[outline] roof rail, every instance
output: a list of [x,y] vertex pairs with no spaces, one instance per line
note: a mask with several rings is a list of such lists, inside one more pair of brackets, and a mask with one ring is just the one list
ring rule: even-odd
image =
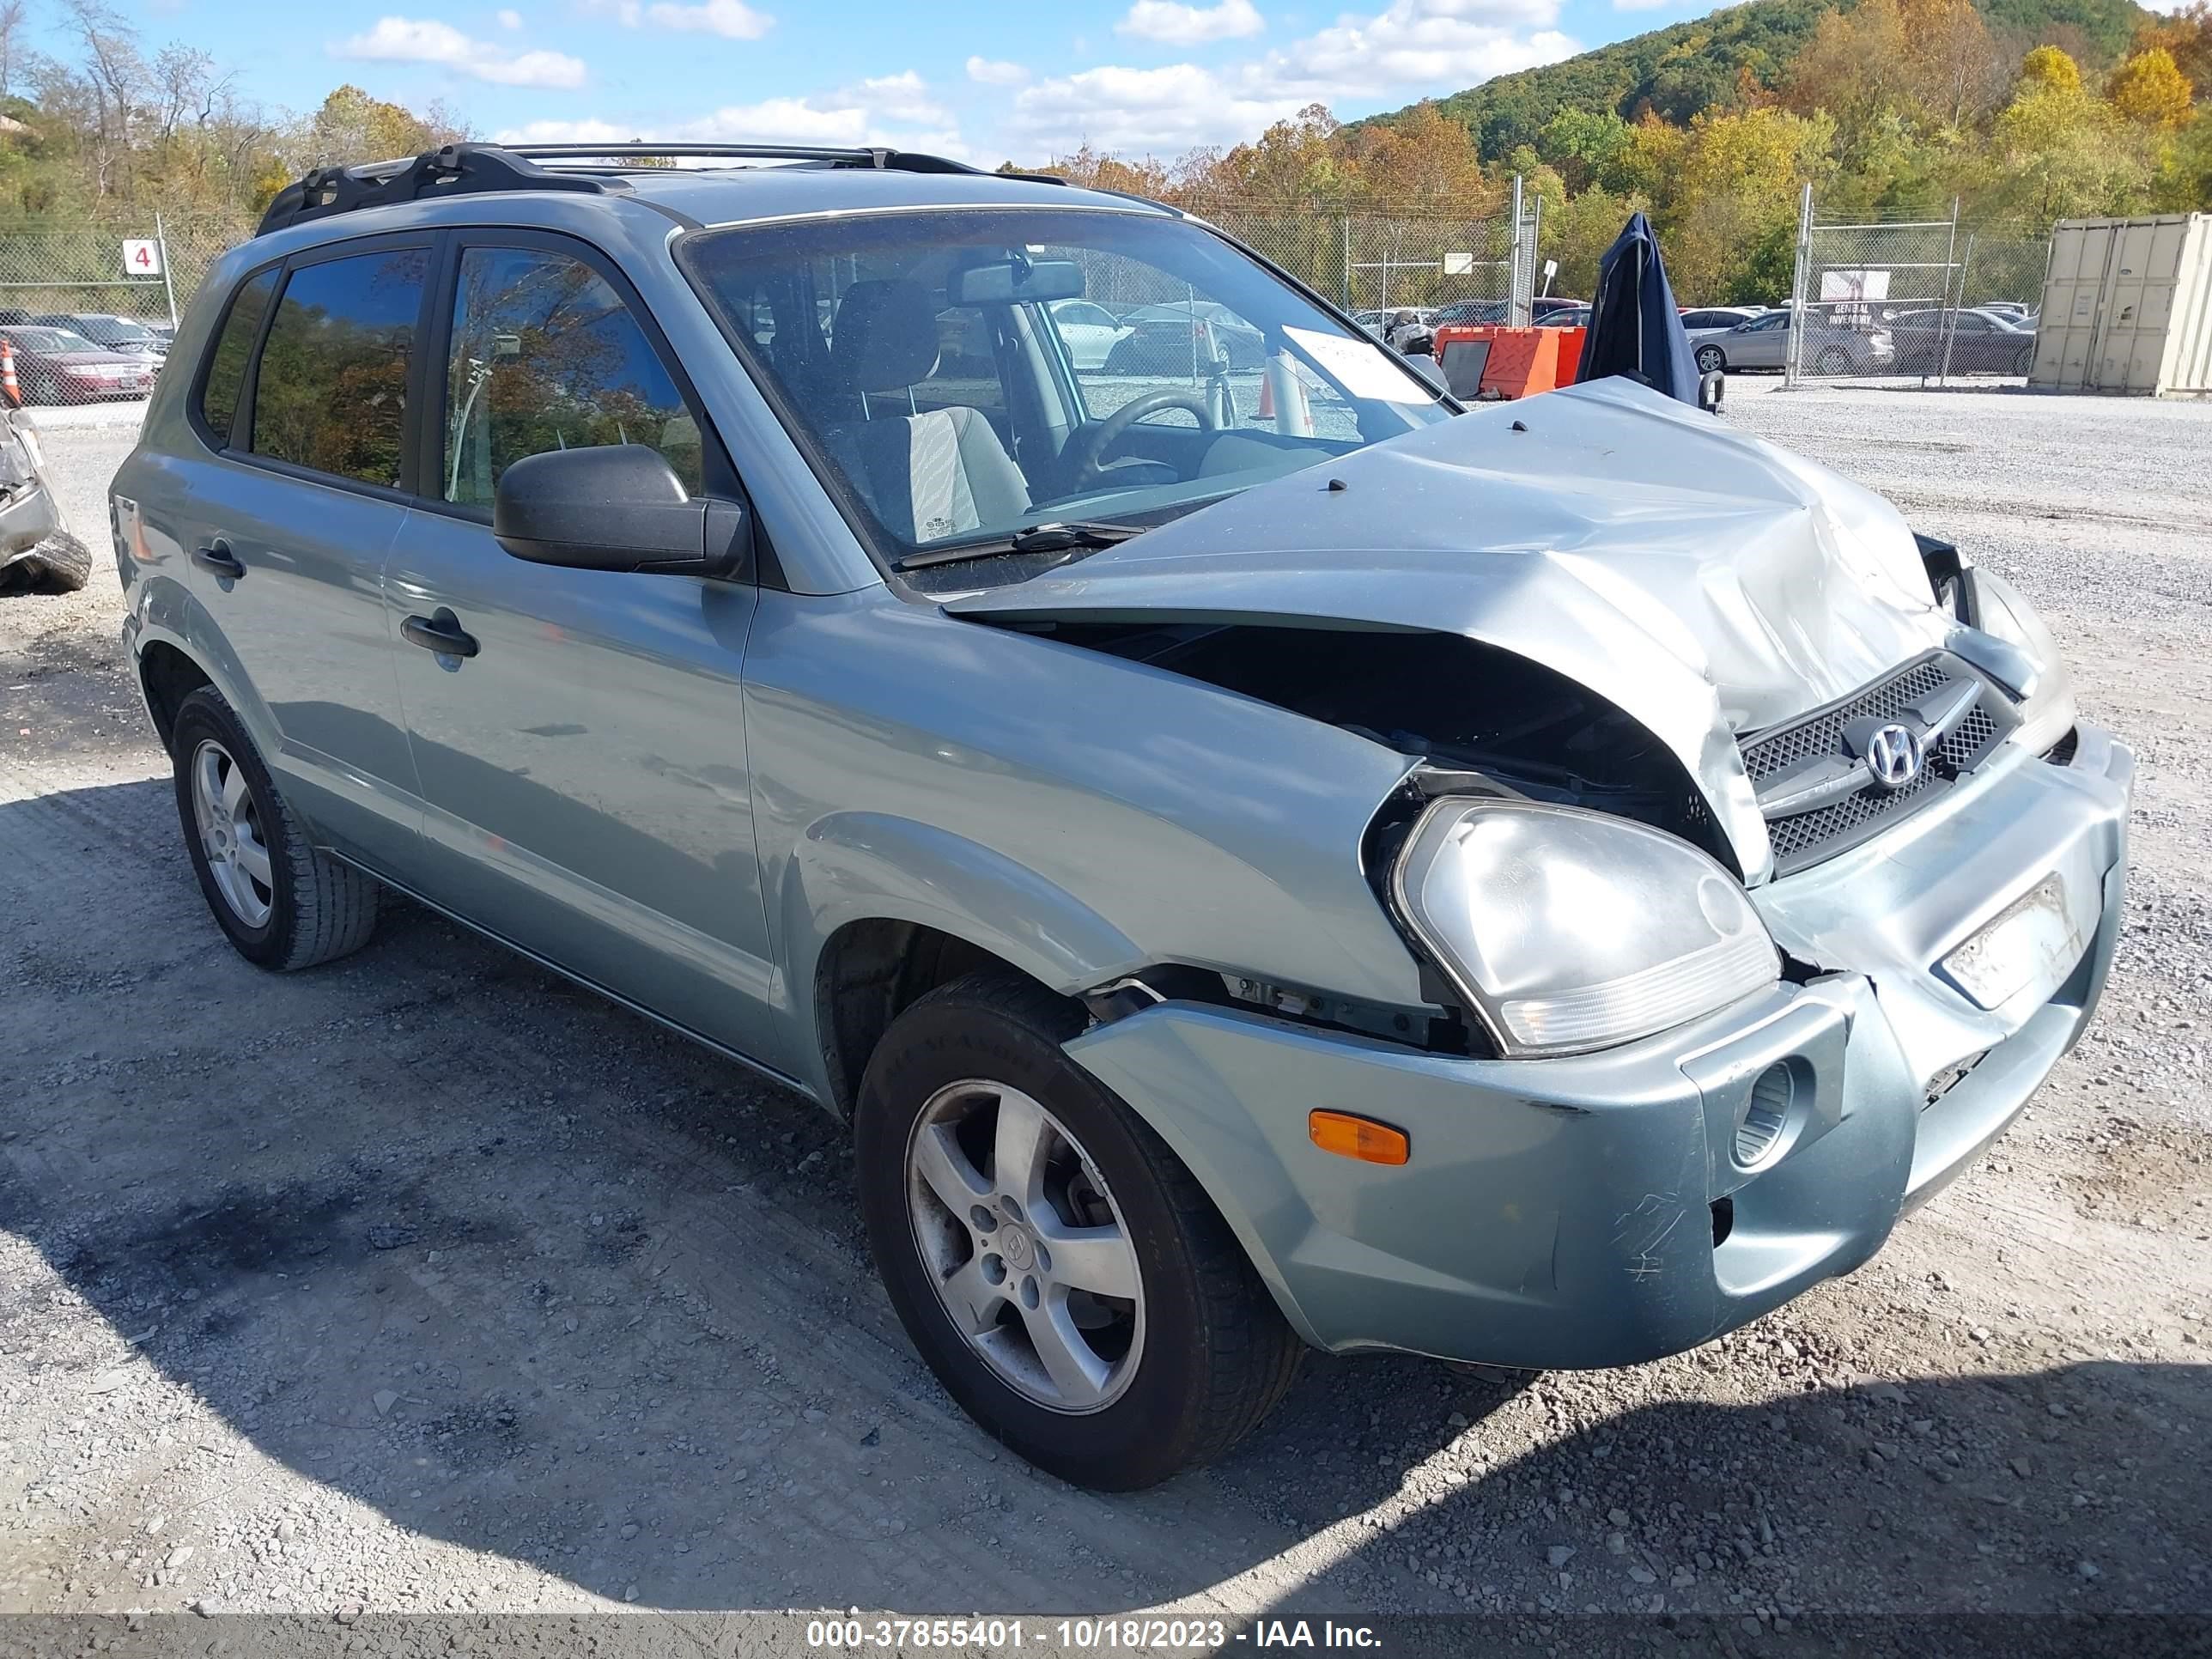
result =
[[520,190],[558,190],[594,194],[629,187],[623,179],[600,176],[597,170],[540,166],[541,162],[640,160],[648,158],[789,161],[831,167],[975,175],[1064,185],[1057,175],[1032,173],[994,173],[949,158],[886,148],[833,148],[767,144],[627,142],[610,143],[501,145],[457,143],[408,160],[315,168],[277,194],[265,212],[256,234],[264,234],[333,215],[437,196]]
[[459,143],[423,154],[411,160],[313,169],[300,180],[279,191],[263,216],[257,234],[356,210],[394,204],[434,195],[520,190],[552,190],[604,194],[610,184],[580,174],[547,171],[516,152],[489,145]]
[[947,157],[884,147],[832,148],[775,144],[675,142],[661,143],[637,141],[615,143],[526,144],[505,147],[510,154],[536,161],[605,159],[614,161],[660,157],[691,159],[787,160],[823,164],[830,167],[933,173],[953,173],[1002,177],[1064,185],[1066,179],[1051,173],[1016,171],[995,173]]

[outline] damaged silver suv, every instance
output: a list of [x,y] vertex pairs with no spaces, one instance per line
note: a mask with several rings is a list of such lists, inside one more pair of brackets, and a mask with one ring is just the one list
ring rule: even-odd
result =
[[2020,597],[1863,489],[1623,380],[1464,412],[1321,298],[1207,225],[1154,204],[895,152],[714,152],[686,169],[631,167],[629,156],[462,148],[295,185],[195,301],[112,502],[132,659],[174,769],[185,843],[216,921],[252,962],[298,969],[364,944],[386,890],[409,895],[765,1073],[851,1122],[860,1198],[887,1290],[923,1358],[990,1433],[1072,1481],[1132,1488],[1222,1452],[1279,1398],[1303,1350],[1398,1350],[1528,1367],[1617,1366],[1698,1345],[1867,1260],[1899,1221],[2002,1132],[2092,1015],[2119,928],[2130,756],[2077,714],[2057,648]]

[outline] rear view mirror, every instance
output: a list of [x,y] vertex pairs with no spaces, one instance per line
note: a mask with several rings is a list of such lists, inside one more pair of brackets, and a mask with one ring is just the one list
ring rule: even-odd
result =
[[690,498],[666,459],[647,445],[624,444],[545,452],[515,461],[501,474],[495,490],[492,532],[504,551],[529,562],[574,568],[720,577],[739,574],[747,567],[750,542],[750,515],[740,505]]
[[1039,260],[1019,257],[963,267],[950,273],[947,279],[947,302],[953,307],[974,307],[1054,301],[1082,297],[1085,286],[1082,269],[1071,260]]

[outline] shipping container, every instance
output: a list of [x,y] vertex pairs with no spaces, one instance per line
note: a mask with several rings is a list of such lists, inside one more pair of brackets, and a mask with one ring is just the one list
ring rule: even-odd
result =
[[2212,397],[2212,214],[2179,214],[2142,218],[2063,221],[2053,231],[2030,387],[2052,391],[2163,397]]

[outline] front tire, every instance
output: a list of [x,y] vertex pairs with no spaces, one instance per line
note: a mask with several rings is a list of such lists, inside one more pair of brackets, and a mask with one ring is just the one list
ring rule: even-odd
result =
[[1716,345],[1707,344],[1698,348],[1694,358],[1695,365],[1700,374],[1724,371],[1726,364],[1725,356],[1723,350]]
[[258,965],[283,972],[303,969],[348,954],[366,944],[376,924],[381,890],[373,879],[318,851],[285,803],[236,714],[212,688],[202,687],[182,699],[170,735],[178,807],[193,870],[216,921],[241,955]]
[[1822,349],[1817,356],[1814,371],[1818,374],[1827,376],[1840,376],[1851,371],[1851,362],[1849,355],[1840,347],[1832,345]]
[[986,1431],[1048,1473],[1094,1490],[1139,1490],[1219,1456],[1267,1414],[1293,1379],[1303,1351],[1226,1224],[1191,1174],[1148,1127],[1060,1048],[1085,1024],[1075,1006],[1010,971],[974,974],[933,991],[902,1013],[876,1049],[861,1084],[855,1124],[860,1195],[872,1251],[893,1304],[922,1357],[954,1398]]

